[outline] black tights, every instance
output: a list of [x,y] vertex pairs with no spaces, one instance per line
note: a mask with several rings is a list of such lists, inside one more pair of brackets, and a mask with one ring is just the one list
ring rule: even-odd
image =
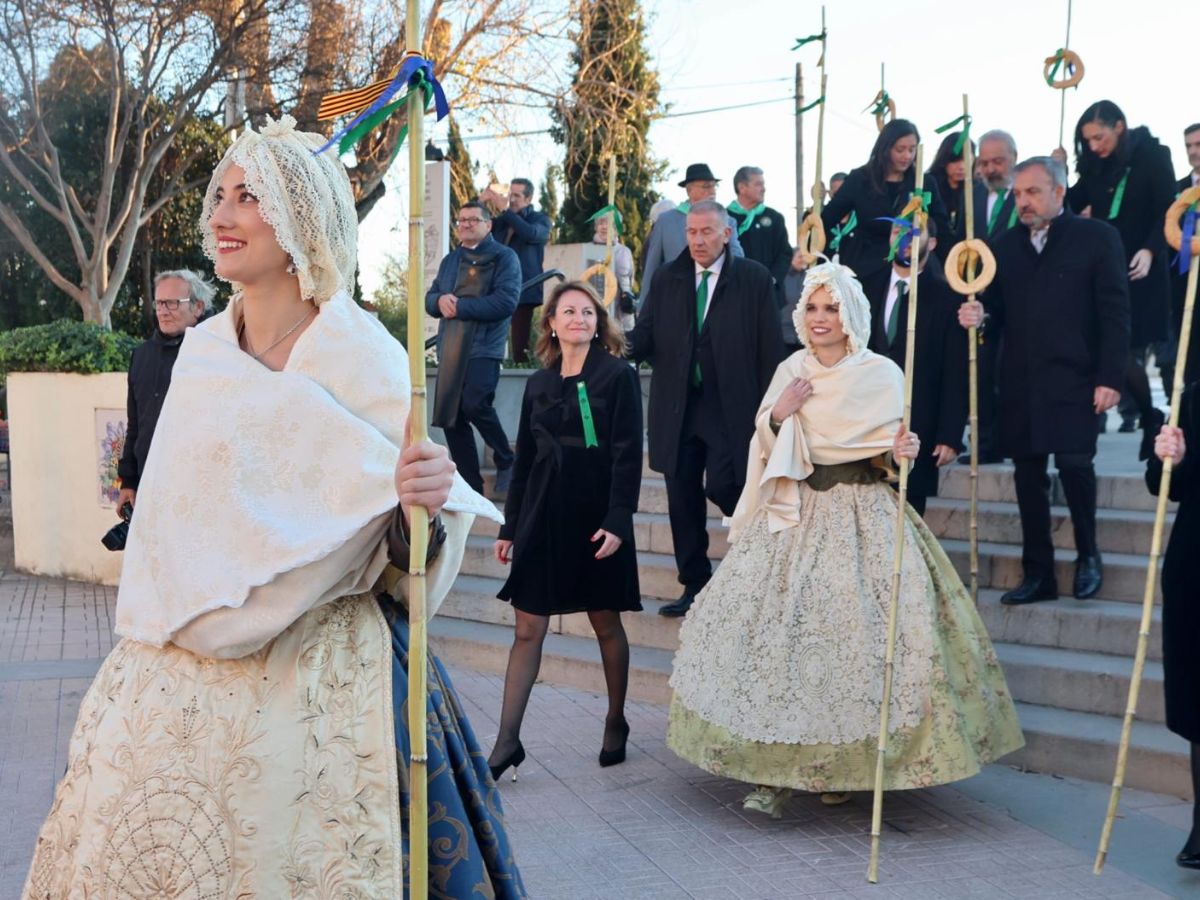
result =
[[1193,820],[1192,829],[1182,852],[1191,855],[1200,854],[1200,743],[1193,742],[1190,746],[1190,752],[1191,772],[1194,798],[1193,803]]
[[[530,614],[517,610],[513,644],[511,649],[506,673],[499,731],[488,763],[494,765],[500,763],[516,749],[520,738],[520,729],[532,688],[539,672],[543,645],[549,624],[549,617]],[[589,611],[588,617],[599,644],[609,701],[602,747],[606,749],[616,749],[624,738],[624,710],[629,668],[629,644],[618,611]]]
[[1146,371],[1144,353],[1131,352],[1125,375],[1125,388],[1138,411],[1143,423],[1151,422],[1152,418],[1151,413],[1153,409],[1151,392],[1149,379]]

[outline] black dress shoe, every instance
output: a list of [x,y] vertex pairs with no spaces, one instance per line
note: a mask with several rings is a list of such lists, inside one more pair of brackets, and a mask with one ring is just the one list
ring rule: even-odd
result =
[[1031,577],[1027,576],[1018,587],[1003,594],[1000,602],[1005,605],[1022,605],[1031,603],[1058,599],[1058,592],[1056,583],[1053,579],[1044,577]]
[[1184,868],[1200,870],[1200,852],[1188,852],[1186,849],[1178,854],[1176,858],[1177,865]]
[[659,614],[666,617],[681,617],[685,616],[692,606],[695,599],[695,595],[689,591],[685,591],[683,595],[676,601],[665,605],[659,609]]
[[1101,560],[1099,556],[1083,557],[1077,561],[1073,587],[1074,597],[1078,599],[1087,599],[1095,596],[1101,588],[1103,580]]

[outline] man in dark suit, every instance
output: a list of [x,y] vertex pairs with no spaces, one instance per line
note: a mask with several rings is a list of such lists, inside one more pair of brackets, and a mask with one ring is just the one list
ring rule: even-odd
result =
[[1023,533],[1023,582],[1000,599],[1011,606],[1058,598],[1050,524],[1049,456],[1052,452],[1071,514],[1077,552],[1073,594],[1081,600],[1096,595],[1102,584],[1101,560],[1095,537],[1096,483],[1093,461],[1097,436],[1096,416],[1118,403],[1129,349],[1130,323],[1128,284],[1120,236],[1108,222],[1077,216],[1064,208],[1066,169],[1051,157],[1034,157],[1015,167],[1014,192],[1020,224],[996,241],[997,275],[984,297],[989,317],[985,323],[979,301],[960,305],[959,320],[964,327],[983,324],[988,337],[1001,330],[1005,338],[1000,361],[1000,432],[1002,447],[1015,463],[1014,475]]
[[[975,182],[975,236],[988,242],[991,247],[1018,222],[1012,188],[1013,170],[1017,163],[1017,150],[1014,138],[1006,131],[995,129],[981,135],[976,163],[981,182]],[[981,464],[999,463],[1003,458],[1000,450],[998,431],[998,393],[996,375],[1001,339],[993,337],[981,337],[977,352],[979,443],[979,460]],[[963,457],[962,462],[969,463],[969,457]]]
[[[924,515],[927,497],[938,495],[938,468],[953,462],[963,447],[962,441],[968,410],[967,344],[957,322],[958,297],[940,276],[937,266],[926,266],[930,253],[937,249],[936,227],[931,218],[921,239],[911,423],[910,427],[932,450],[915,461],[909,473],[908,501],[919,514]],[[891,269],[874,277],[862,285],[872,310],[870,350],[890,358],[903,370],[906,362],[909,270],[898,256]]]
[[765,204],[765,182],[763,169],[745,165],[737,170],[733,179],[736,198],[727,208],[737,225],[736,230],[746,258],[754,260],[768,269],[774,279],[777,307],[784,307],[783,285],[791,267],[793,253],[783,215]]
[[758,263],[734,256],[727,248],[732,232],[724,206],[704,199],[691,205],[686,222],[687,248],[654,275],[652,289],[629,338],[631,357],[653,363],[648,412],[649,465],[665,475],[670,522],[682,596],[659,611],[666,616],[683,616],[712,574],[708,551],[706,496],[728,516],[733,512],[746,478],[747,454],[757,408],[784,353],[771,274]]
[[[534,185],[529,179],[513,178],[507,196],[489,188],[480,195],[493,214],[492,235],[495,240],[513,250],[520,262],[522,282],[527,282],[543,272],[545,246],[550,238],[551,222],[549,216],[533,207]],[[533,312],[543,303],[544,286],[539,284],[522,292],[511,322],[511,340],[512,356],[516,363],[528,362]]]

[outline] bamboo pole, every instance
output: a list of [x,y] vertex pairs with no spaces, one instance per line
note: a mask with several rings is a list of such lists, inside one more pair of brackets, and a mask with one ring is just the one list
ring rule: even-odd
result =
[[[978,581],[979,563],[978,540],[978,491],[979,445],[978,400],[978,330],[975,325],[968,329],[969,393],[969,425],[971,437],[970,456],[969,544],[970,554],[970,589],[972,601],[978,605]],[[963,93],[964,132],[963,157],[965,173],[963,185],[964,198],[965,236],[967,241],[974,240],[974,181],[973,172],[974,158],[969,129],[970,124],[968,95]],[[965,279],[970,285],[975,279],[975,266],[974,261],[969,254]],[[966,302],[974,302],[977,296],[973,293],[966,298]]]
[[[822,102],[819,106],[818,131],[815,167],[815,178],[811,193],[814,215],[819,218],[822,214],[825,194],[825,187],[823,181],[823,142],[826,102]],[[821,97],[827,97],[827,76],[822,72],[820,85]]]
[[[414,900],[426,900],[428,893],[428,788],[426,719],[427,675],[426,583],[425,568],[429,533],[428,509],[413,506],[410,510],[411,549],[407,593],[409,613],[408,699],[407,712],[410,742],[409,869],[409,896]],[[424,298],[424,123],[425,101],[424,90],[409,90],[407,102],[408,145],[410,170],[409,200],[408,297]],[[410,411],[410,440],[415,444],[428,439],[424,342],[424,307],[420,302],[414,302],[409,311],[407,328],[412,397]],[[406,11],[407,54],[419,54],[422,48],[419,0],[408,0]]]
[[[907,494],[910,466],[909,459],[900,459],[899,464],[899,487],[895,530],[892,581],[888,615],[888,627],[874,785],[868,882],[877,883],[882,820],[883,788],[895,651],[897,636],[899,596],[901,584],[901,571],[906,531]],[[910,249],[910,263],[904,377],[904,401],[902,427],[907,432],[911,419],[919,274],[920,246],[925,217],[923,207],[914,212],[914,229]],[[915,162],[915,190],[918,194],[922,189],[923,165],[923,145],[918,145]]]
[[617,173],[615,155],[609,157],[608,189],[607,204],[615,209],[609,215],[609,226],[606,230],[606,252],[604,264],[607,269],[612,269],[613,261],[614,234],[617,227],[617,220],[615,210],[616,184]]
[[795,66],[795,134],[794,138],[795,146],[795,170],[796,222],[801,224],[805,216],[804,181],[803,110],[805,105],[803,73],[801,62],[797,62]]
[[[1060,91],[1060,113],[1059,148],[1066,150],[1063,144],[1065,128],[1065,105],[1066,89]],[[1070,38],[1073,0],[1068,0],[1068,9],[1066,33],[1065,41],[1063,45],[1064,49],[1070,49]]]
[[[1130,740],[1147,653],[1171,478],[1174,466],[1172,458],[1167,458],[1163,463],[1144,592],[1136,652],[1110,798],[1094,866],[1094,874],[1101,874],[1106,860],[1127,766]],[[1178,427],[1182,394],[1200,269],[1200,259],[1193,257],[1190,264],[1185,297],[1185,305],[1177,352],[1178,363],[1175,369],[1168,425]],[[1193,448],[1193,452],[1200,452],[1200,448]]]

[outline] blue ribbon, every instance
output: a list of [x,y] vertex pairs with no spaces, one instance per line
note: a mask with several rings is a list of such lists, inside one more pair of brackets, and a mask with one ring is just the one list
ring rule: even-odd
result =
[[1182,228],[1182,237],[1178,259],[1179,274],[1183,275],[1189,272],[1191,260],[1191,244],[1196,232],[1197,216],[1197,204],[1193,204],[1185,215]]
[[395,95],[406,85],[411,85],[413,89],[420,87],[427,90],[432,90],[438,122],[449,113],[449,106],[444,91],[435,76],[432,63],[417,53],[407,56],[393,80],[379,97],[345,126],[337,131],[323,146],[314,151],[314,155],[322,153],[337,143],[358,124],[373,115],[388,104]]
[[886,261],[890,262],[899,258],[901,265],[910,265],[908,251],[914,236],[922,234],[920,229],[915,227],[912,222],[904,218],[892,217],[877,217],[875,221],[885,221],[900,228],[901,233],[891,248]]

